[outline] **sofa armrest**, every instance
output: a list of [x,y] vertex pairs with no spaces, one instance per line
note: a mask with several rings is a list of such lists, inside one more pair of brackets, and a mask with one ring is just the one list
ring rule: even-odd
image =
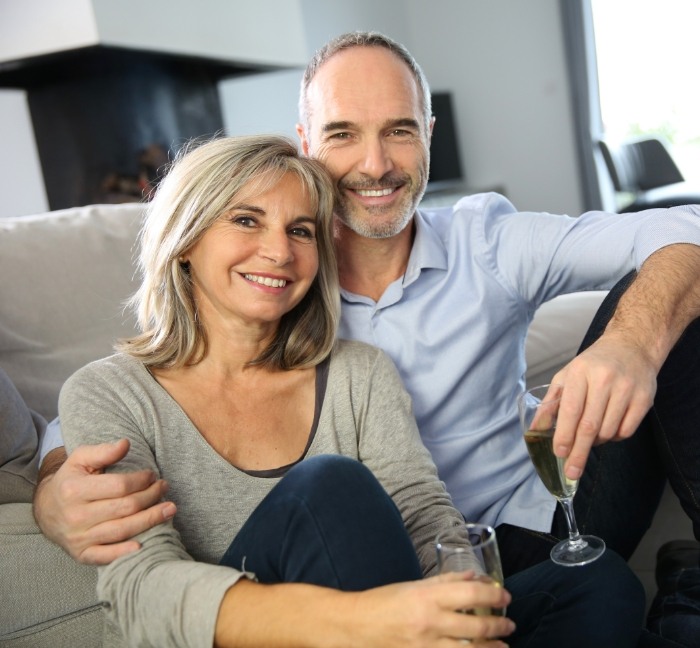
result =
[[553,375],[569,362],[576,354],[583,338],[595,314],[608,291],[587,291],[562,295],[544,304],[538,309],[530,326],[526,340],[526,353],[527,365],[526,382],[529,387],[550,382]]

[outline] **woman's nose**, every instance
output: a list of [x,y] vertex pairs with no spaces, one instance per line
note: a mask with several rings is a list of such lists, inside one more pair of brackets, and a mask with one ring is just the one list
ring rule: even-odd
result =
[[282,266],[292,261],[294,257],[292,251],[289,238],[286,232],[268,231],[263,236],[259,252],[261,257],[271,260],[275,265]]

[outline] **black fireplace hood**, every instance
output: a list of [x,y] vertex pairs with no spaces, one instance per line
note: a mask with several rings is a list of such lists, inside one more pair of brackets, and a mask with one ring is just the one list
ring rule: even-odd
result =
[[25,89],[50,209],[57,209],[104,202],[121,202],[145,198],[144,174],[152,176],[162,160],[170,156],[185,142],[192,138],[209,137],[222,132],[223,124],[217,84],[221,79],[274,69],[269,67],[240,65],[206,59],[100,45],[8,62],[0,63],[0,87]]

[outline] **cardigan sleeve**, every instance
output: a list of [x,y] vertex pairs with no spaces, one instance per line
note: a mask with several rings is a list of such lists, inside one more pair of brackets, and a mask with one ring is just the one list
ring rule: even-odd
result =
[[[103,601],[107,617],[107,633],[120,634],[128,646],[179,646],[211,648],[220,604],[225,594],[244,574],[231,568],[194,561],[181,542],[179,534],[169,521],[136,536],[143,548],[98,569],[98,598]],[[87,366],[68,379],[60,394],[59,409],[62,429],[68,452],[79,445],[111,442],[127,437],[131,445],[127,456],[108,471],[119,472],[149,469],[158,474],[158,467],[149,441],[148,418],[153,412],[144,404],[147,400],[139,386],[139,375],[129,374],[122,366],[107,359]]]

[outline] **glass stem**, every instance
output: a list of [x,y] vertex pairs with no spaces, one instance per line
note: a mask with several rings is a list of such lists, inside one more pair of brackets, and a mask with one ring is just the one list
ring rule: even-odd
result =
[[562,498],[558,500],[561,505],[564,512],[569,534],[569,543],[579,546],[588,544],[583,540],[581,538],[577,526],[573,505],[573,497],[568,497],[566,498]]

